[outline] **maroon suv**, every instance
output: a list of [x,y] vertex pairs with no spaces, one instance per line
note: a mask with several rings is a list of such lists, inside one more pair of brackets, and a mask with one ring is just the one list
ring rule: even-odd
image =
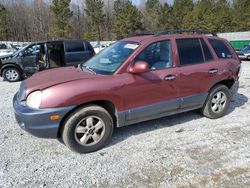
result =
[[149,120],[196,109],[200,109],[202,114],[207,117],[213,119],[221,117],[226,113],[233,95],[238,91],[239,81],[240,62],[235,52],[227,41],[218,37],[199,34],[158,34],[158,35],[127,38],[117,42],[77,68],[59,68],[38,73],[21,83],[20,89],[13,99],[16,118],[21,128],[36,136],[46,138],[62,138],[63,142],[71,149],[77,152],[83,153],[95,151],[101,148],[110,140],[114,128]]

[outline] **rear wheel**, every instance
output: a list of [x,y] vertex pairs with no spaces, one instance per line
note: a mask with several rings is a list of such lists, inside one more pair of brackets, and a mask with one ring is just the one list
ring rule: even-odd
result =
[[5,68],[3,71],[3,75],[4,79],[5,80],[9,82],[15,82],[20,81],[21,77],[21,73],[20,72],[17,68],[13,67],[7,67],[9,68]]
[[229,89],[226,86],[222,85],[217,85],[211,90],[205,103],[201,111],[203,115],[211,119],[216,119],[221,117],[224,116],[229,107],[230,99]]
[[103,108],[95,105],[86,106],[70,115],[64,124],[62,132],[62,139],[66,146],[70,148],[70,149],[79,153],[87,153],[95,151],[100,149],[105,146],[105,145],[110,139],[112,135],[113,131],[113,120],[109,113]]

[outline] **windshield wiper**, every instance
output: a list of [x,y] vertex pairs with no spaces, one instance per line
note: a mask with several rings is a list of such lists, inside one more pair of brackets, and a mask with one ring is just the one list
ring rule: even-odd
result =
[[82,65],[81,68],[83,68],[95,74],[97,73],[93,70],[93,69],[88,66],[84,65]]

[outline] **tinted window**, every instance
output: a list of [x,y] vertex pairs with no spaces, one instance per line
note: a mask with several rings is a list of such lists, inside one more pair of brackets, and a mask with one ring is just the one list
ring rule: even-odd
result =
[[218,57],[219,58],[225,59],[226,58],[231,58],[233,57],[232,54],[227,46],[223,41],[215,39],[209,39],[209,43],[210,42]]
[[159,42],[153,43],[144,49],[135,59],[135,61],[145,61],[150,64],[149,65],[150,69],[154,70],[156,69],[160,69],[172,67],[172,52],[171,48],[170,41],[163,41]]
[[205,61],[209,61],[213,59],[212,55],[207,45],[203,39],[200,39],[202,46],[204,54]]
[[82,41],[72,41],[68,42],[65,42],[66,53],[67,52],[79,52],[84,51],[84,45]]
[[179,55],[180,63],[181,65],[198,64],[204,62],[204,60],[202,50],[200,44],[200,42],[198,38],[194,38],[192,39],[177,39],[177,46]]
[[87,46],[89,52],[90,51],[94,51],[93,47],[92,46],[88,41],[85,45]]

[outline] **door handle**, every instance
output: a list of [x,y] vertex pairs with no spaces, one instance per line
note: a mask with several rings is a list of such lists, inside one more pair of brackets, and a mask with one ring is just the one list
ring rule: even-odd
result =
[[173,75],[168,75],[170,76],[166,76],[164,79],[164,80],[169,81],[173,80],[177,77]]
[[218,69],[212,69],[207,72],[210,74],[214,74],[218,73]]

